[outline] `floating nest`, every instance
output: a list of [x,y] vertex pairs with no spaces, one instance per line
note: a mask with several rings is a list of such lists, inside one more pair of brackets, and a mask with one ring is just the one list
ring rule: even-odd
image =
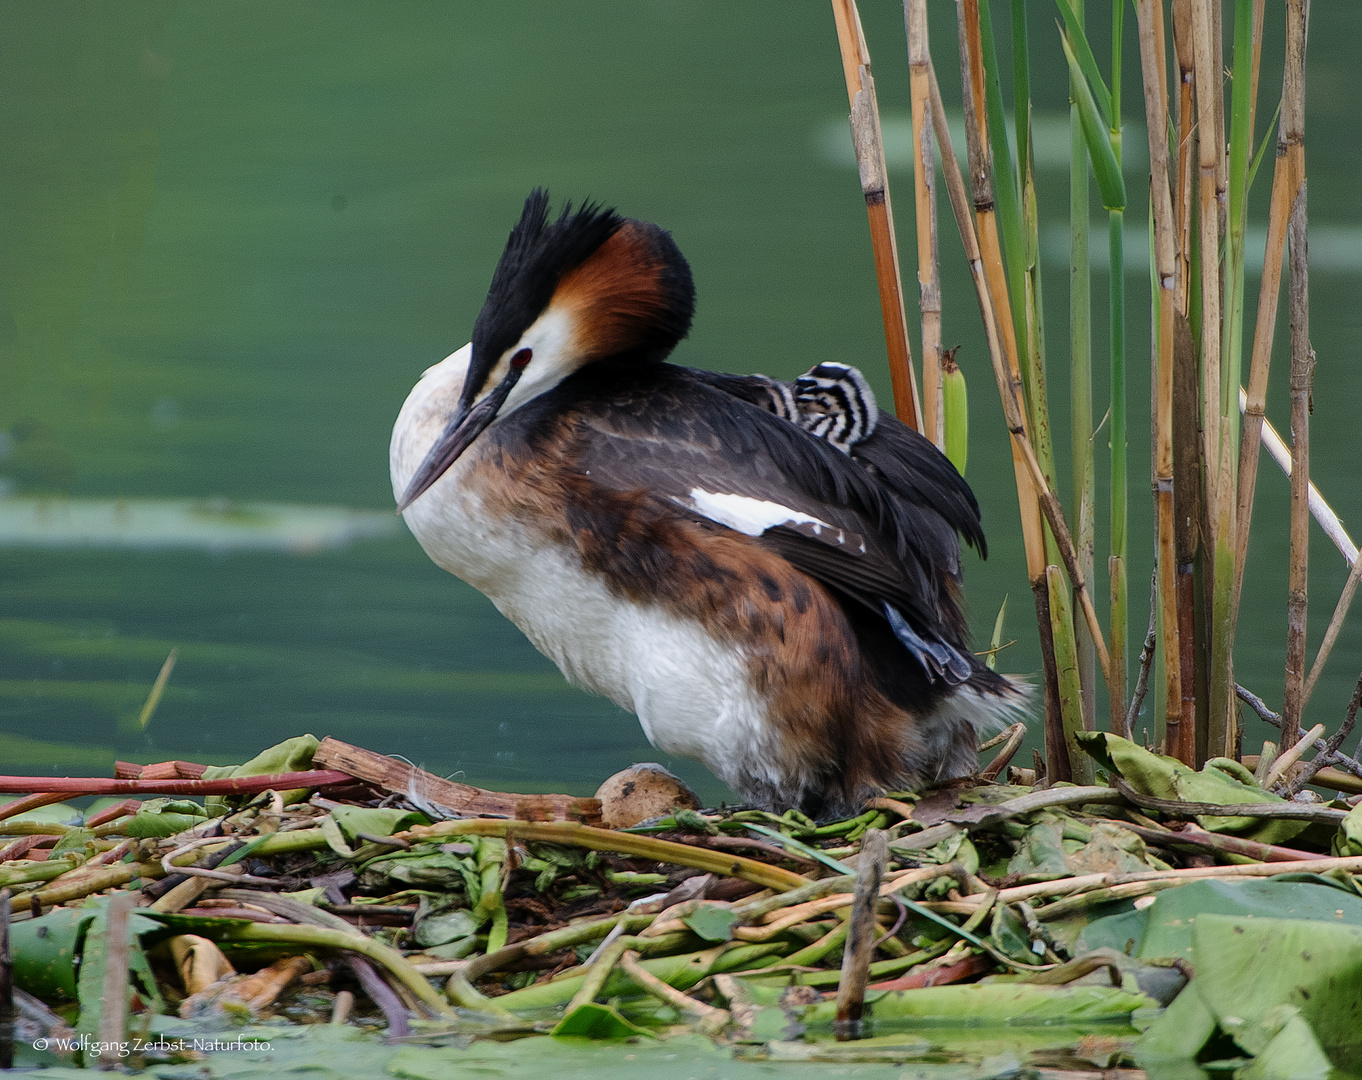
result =
[[[35,793],[0,807],[0,884],[7,889],[19,1064],[92,1063],[102,1045],[123,1044],[122,1064],[157,1069],[230,1049],[243,1054],[304,1026],[318,1039],[365,1034],[391,1054],[459,1050],[455,1062],[592,1040],[761,1060],[914,1063],[956,1077],[1129,1068],[1144,1060],[1289,1056],[1338,1064],[1362,1059],[1362,1034],[1351,1017],[1362,988],[1362,813],[1345,802],[1283,800],[1225,761],[1198,772],[1109,735],[1086,736],[1101,783],[1087,786],[1002,783],[1003,763],[935,790],[874,798],[858,816],[832,822],[745,808],[704,809],[648,767],[604,785],[600,799],[490,792],[440,779],[402,762],[330,739],[294,738],[233,769],[174,762],[119,768],[116,778],[0,778],[4,791]],[[82,815],[59,799],[104,795]]]

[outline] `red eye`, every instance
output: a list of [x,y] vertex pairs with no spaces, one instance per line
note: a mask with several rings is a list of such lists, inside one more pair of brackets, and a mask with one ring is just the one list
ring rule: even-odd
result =
[[532,350],[528,348],[523,348],[515,353],[510,361],[511,368],[515,370],[522,370],[528,365],[532,358]]

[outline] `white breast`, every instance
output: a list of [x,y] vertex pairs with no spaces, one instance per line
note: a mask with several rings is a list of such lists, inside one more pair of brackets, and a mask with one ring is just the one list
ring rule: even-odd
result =
[[[650,743],[667,752],[698,759],[731,786],[758,776],[774,784],[781,780],[772,769],[785,756],[772,744],[765,700],[753,690],[742,650],[714,639],[699,623],[672,615],[659,605],[631,602],[611,592],[600,577],[585,570],[574,550],[549,540],[530,522],[486,515],[472,476],[481,462],[477,442],[402,516],[432,561],[482,591],[573,684],[602,695],[637,714]],[[394,429],[389,456],[394,493],[400,495],[452,414],[472,350],[467,346],[427,371],[405,402]]]

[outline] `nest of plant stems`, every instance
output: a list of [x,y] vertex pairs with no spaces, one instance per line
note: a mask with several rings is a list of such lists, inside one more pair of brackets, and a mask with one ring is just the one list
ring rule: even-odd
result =
[[[115,1041],[170,1016],[182,1023],[348,1023],[409,1041],[561,1035],[638,1040],[696,1031],[751,1055],[851,1060],[857,1036],[888,1032],[920,1008],[963,1009],[986,1025],[991,1001],[1005,991],[1008,1023],[1040,1006],[1045,1023],[1121,1023],[1124,1037],[1104,1045],[1108,1065],[1134,1052],[1133,1014],[1175,1002],[1191,971],[1185,957],[1103,946],[1103,927],[1190,883],[1333,876],[1326,890],[1362,903],[1362,813],[1343,802],[1283,800],[1242,775],[1188,768],[1111,736],[1093,734],[1090,747],[1105,783],[1047,788],[1025,769],[1000,774],[1023,734],[1016,728],[989,769],[930,791],[873,798],[859,815],[834,822],[736,807],[677,811],[621,831],[584,823],[599,811],[594,799],[512,795],[463,787],[336,740],[292,739],[233,771],[173,762],[142,768],[140,777],[47,780],[52,789],[0,806],[7,933],[0,992],[15,997],[21,1042],[92,1032]],[[539,807],[541,820],[473,815],[420,794],[451,789],[466,800]],[[112,791],[82,815],[56,799]],[[1162,783],[1219,801],[1160,797]],[[34,778],[2,778],[2,787],[39,786]]]

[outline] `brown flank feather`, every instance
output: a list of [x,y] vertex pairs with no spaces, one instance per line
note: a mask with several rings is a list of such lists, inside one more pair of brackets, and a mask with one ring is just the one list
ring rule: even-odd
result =
[[[780,792],[784,798],[822,791],[824,805],[855,807],[874,793],[924,779],[905,775],[905,763],[922,758],[923,746],[915,715],[895,704],[879,688],[847,615],[826,588],[747,536],[695,518],[644,491],[618,492],[597,485],[550,452],[520,458],[502,448],[497,468],[477,471],[487,514],[535,523],[549,541],[574,548],[586,569],[600,576],[613,592],[640,604],[659,603],[674,615],[701,623],[713,636],[743,647],[755,689],[768,700],[772,724],[780,731],[781,772],[800,776],[802,793]],[[561,433],[540,443],[541,449],[571,441],[565,420]]]

